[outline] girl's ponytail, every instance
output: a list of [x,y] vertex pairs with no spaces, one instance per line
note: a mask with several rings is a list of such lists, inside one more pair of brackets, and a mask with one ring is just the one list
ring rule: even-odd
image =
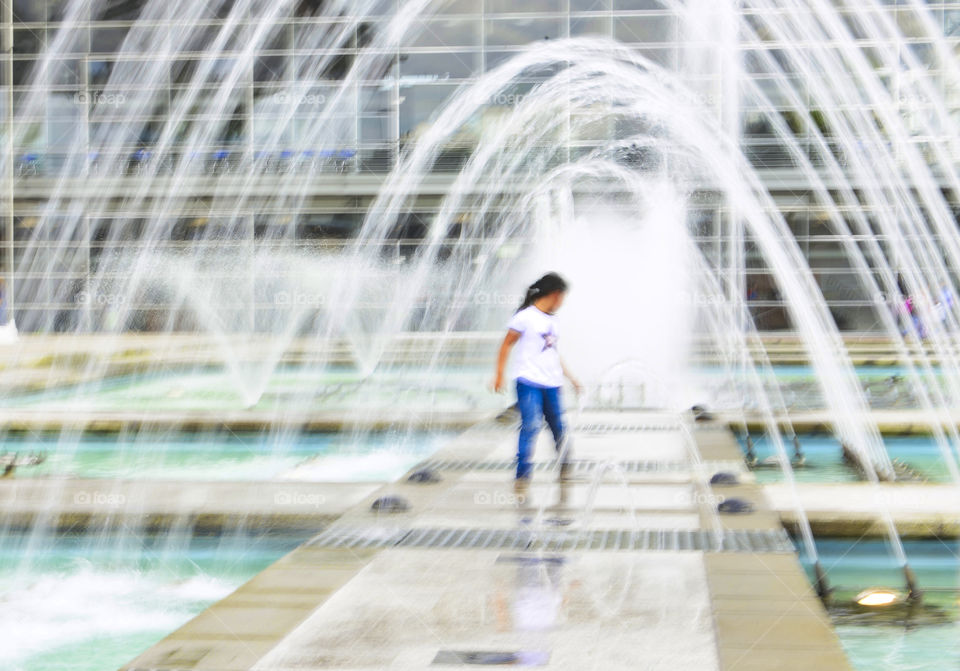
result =
[[517,311],[518,312],[530,306],[539,298],[558,292],[566,291],[568,287],[567,283],[559,274],[551,272],[546,274],[531,285],[528,288],[523,301]]

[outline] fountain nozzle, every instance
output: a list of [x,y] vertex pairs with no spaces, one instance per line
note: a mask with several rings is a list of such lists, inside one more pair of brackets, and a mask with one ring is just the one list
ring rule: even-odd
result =
[[754,448],[754,443],[751,435],[747,432],[746,439],[746,453],[747,461],[750,466],[756,465],[757,459]]
[[903,569],[904,577],[908,591],[907,600],[913,602],[919,602],[922,598],[922,592],[917,585],[916,575],[908,564],[904,564]]
[[830,588],[827,576],[819,560],[814,563],[815,585],[816,593],[826,607],[832,598],[833,589]]
[[798,437],[795,433],[793,437],[794,455],[794,461],[795,465],[804,465],[805,461],[805,458],[801,448],[800,442]]

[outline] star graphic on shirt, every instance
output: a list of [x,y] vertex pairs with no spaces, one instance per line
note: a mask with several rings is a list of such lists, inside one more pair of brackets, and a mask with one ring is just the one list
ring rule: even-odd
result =
[[555,347],[557,341],[557,337],[552,330],[545,333],[540,333],[541,337],[544,339],[544,343],[543,347],[541,351],[545,351],[551,349]]

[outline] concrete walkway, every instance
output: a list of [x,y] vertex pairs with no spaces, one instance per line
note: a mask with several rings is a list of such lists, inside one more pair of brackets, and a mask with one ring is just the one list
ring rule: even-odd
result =
[[249,528],[292,529],[318,529],[367,497],[381,486],[375,483],[316,483],[281,481],[259,482],[152,481],[138,480],[60,479],[52,478],[22,479],[0,479],[0,525],[7,530],[30,530],[40,525],[64,532],[77,533],[116,526],[145,533],[188,527],[196,532],[217,533],[238,528],[240,523]]
[[[718,469],[745,473],[733,435],[720,425],[684,429],[678,417],[652,413],[590,413],[573,426],[575,467],[573,481],[561,487],[550,467],[551,448],[544,437],[538,447],[534,482],[525,498],[514,495],[509,467],[515,445],[511,430],[487,424],[466,432],[429,461],[441,481],[424,485],[399,481],[363,498],[328,528],[132,661],[125,670],[166,669],[396,669],[459,668],[476,665],[522,665],[558,669],[736,670],[811,669],[826,671],[850,669],[836,637],[760,487],[748,483],[721,489],[702,484]],[[753,501],[756,512],[719,518],[713,512],[718,501],[734,496]],[[402,497],[409,509],[393,513],[371,511],[373,500],[386,495]]]

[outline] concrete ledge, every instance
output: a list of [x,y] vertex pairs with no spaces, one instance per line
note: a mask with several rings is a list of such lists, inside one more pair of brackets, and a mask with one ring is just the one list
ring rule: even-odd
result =
[[208,669],[220,671],[242,671],[250,668],[273,648],[312,612],[367,565],[378,551],[316,549],[301,547],[276,562],[232,593],[197,616],[123,667],[125,671],[192,669]]
[[13,410],[0,410],[0,427],[8,431],[61,431],[65,429],[90,432],[116,433],[127,430],[175,430],[188,432],[225,429],[237,432],[261,431],[279,427],[296,428],[305,432],[327,432],[347,429],[384,430],[400,426],[411,429],[465,429],[489,418],[491,412],[487,410],[463,412],[380,412],[375,415],[344,411],[289,413],[274,411],[250,411],[137,412],[61,411],[17,409]]
[[[941,420],[923,410],[902,409],[890,410],[870,410],[870,417],[877,425],[880,432],[884,435],[932,435],[932,427],[938,424],[946,430],[960,424],[960,411],[948,412],[946,417]],[[789,424],[784,421],[778,421],[778,425],[782,430],[790,427],[798,433],[833,433],[833,417],[826,409],[817,411],[791,412],[789,416]],[[765,418],[754,413],[745,413],[747,431],[758,434],[766,431]],[[734,429],[739,430],[744,426],[744,414],[717,413]]]
[[315,529],[334,518],[379,487],[379,483],[313,483],[289,481],[253,482],[191,482],[176,481],[16,479],[0,481],[0,523],[13,530],[24,530],[40,525],[64,532],[76,532],[124,527],[150,532],[159,532],[175,528],[191,528],[198,532],[210,532],[262,525],[268,528],[299,530]]
[[[761,553],[732,555],[721,553],[706,553],[704,563],[712,601],[720,671],[807,671],[812,668],[822,671],[852,671],[827,613],[794,554]],[[728,498],[741,498],[753,504],[754,512],[743,514],[720,514],[719,520],[724,529],[747,529],[780,528],[780,518],[771,505],[764,487],[749,481],[735,486],[712,486],[713,502]],[[728,429],[718,430],[715,424],[708,424],[695,433],[700,453],[715,458],[741,457],[738,444]],[[714,510],[706,511],[701,507],[702,526],[717,518]]]
[[272,531],[294,533],[315,532],[339,517],[334,514],[304,515],[300,514],[248,515],[239,523],[236,515],[212,514],[181,515],[173,514],[153,514],[145,515],[123,514],[63,513],[40,514],[34,513],[0,513],[0,525],[9,532],[26,533],[41,527],[59,534],[76,533],[90,534],[122,528],[133,532],[145,534],[162,534],[174,530],[190,530],[196,535],[215,535],[237,531],[241,529],[268,529]]
[[[819,484],[805,483],[797,485],[797,494],[815,535],[822,536],[885,537],[888,531],[879,511],[888,509],[899,533],[906,538],[960,538],[960,490],[951,485],[881,483],[877,485],[861,482],[853,483]],[[763,486],[784,525],[792,529],[797,529],[798,521],[790,488],[783,484],[772,484]]]
[[[813,534],[818,537],[855,538],[886,538],[888,534],[888,527],[874,515],[853,515],[848,513],[835,517],[827,517],[823,513],[807,516]],[[943,517],[938,519],[933,517],[910,518],[903,516],[896,516],[893,521],[898,533],[902,539],[960,539],[960,519]],[[799,523],[795,515],[786,512],[781,514],[781,521],[785,528],[795,534],[799,532]]]
[[793,671],[852,671],[825,609],[793,555],[747,554],[737,555],[706,553],[704,561],[711,596],[721,671],[768,671],[772,670]]

